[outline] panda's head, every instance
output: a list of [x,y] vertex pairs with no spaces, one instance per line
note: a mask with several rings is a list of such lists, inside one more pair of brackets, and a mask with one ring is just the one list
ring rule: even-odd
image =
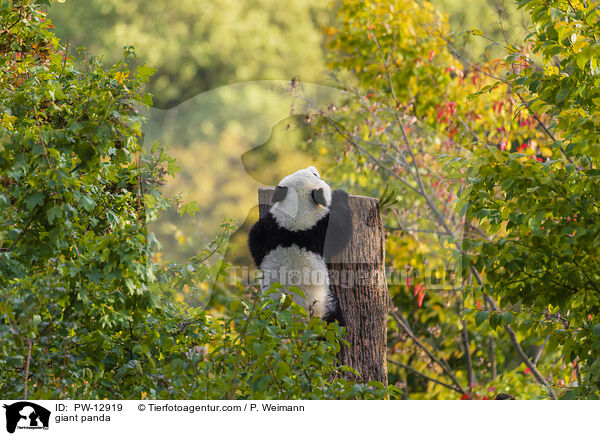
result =
[[270,210],[275,219],[280,226],[293,231],[309,229],[328,213],[331,200],[331,187],[322,180],[319,173],[315,167],[311,166],[283,178],[279,183],[273,197],[273,205]]

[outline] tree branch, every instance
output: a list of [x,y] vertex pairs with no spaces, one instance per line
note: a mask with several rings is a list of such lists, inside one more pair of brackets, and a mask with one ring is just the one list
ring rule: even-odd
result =
[[395,365],[408,370],[412,372],[422,378],[445,387],[459,393],[463,393],[459,387],[453,386],[437,379],[431,377],[419,371],[408,365],[393,360],[387,357],[388,362]]
[[472,360],[470,351],[468,330],[467,328],[465,319],[462,319],[462,337],[465,355],[465,358],[467,366],[469,379],[469,389],[472,390],[472,387],[477,383],[477,379],[473,369]]
[[[539,384],[543,385],[547,390],[551,399],[557,400],[557,398],[551,387],[538,370],[536,366],[528,357],[520,345],[515,332],[509,325],[505,325],[505,329],[518,355],[532,373]],[[499,309],[492,298],[486,295],[485,298],[488,302],[494,311],[499,311]],[[480,276],[478,280],[481,280]]]
[[28,398],[28,383],[30,364],[31,356],[32,342],[30,338],[27,338],[28,347],[28,351],[25,369],[24,388],[24,399],[27,400]]
[[447,364],[445,364],[429,350],[427,346],[420,341],[412,331],[410,328],[401,318],[396,312],[391,312],[392,315],[396,321],[403,329],[413,341],[417,345],[428,355],[430,359],[438,365],[447,375],[453,382],[462,394],[469,394],[461,385]]
[[550,336],[548,333],[543,343],[538,350],[534,359],[533,362],[536,366],[540,358],[544,348],[548,341]]
[[39,136],[44,152],[45,157],[50,168],[54,169],[51,163],[50,162],[45,144],[44,140],[43,140],[41,128],[37,111],[35,104],[33,106],[36,122],[38,128]]
[[497,369],[495,353],[495,342],[493,336],[490,336],[489,341],[489,346],[490,364],[491,368],[490,369],[490,374],[491,380],[495,380],[497,377]]

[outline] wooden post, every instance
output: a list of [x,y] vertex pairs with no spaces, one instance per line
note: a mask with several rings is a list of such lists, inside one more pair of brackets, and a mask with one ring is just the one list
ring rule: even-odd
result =
[[[389,301],[384,265],[385,258],[383,225],[378,207],[378,200],[370,197],[350,195],[349,202],[353,215],[353,236],[348,246],[329,263],[331,287],[338,299],[345,318],[347,333],[346,338],[350,344],[350,348],[343,345],[339,357],[341,363],[357,370],[361,377],[348,373],[345,377],[365,382],[376,380],[387,386],[387,366],[386,362],[387,324]],[[258,196],[260,218],[269,212],[274,188],[259,188]]]

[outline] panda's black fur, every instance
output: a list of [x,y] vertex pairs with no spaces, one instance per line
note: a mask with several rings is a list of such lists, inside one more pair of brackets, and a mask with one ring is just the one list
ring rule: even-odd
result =
[[[249,234],[249,248],[256,265],[266,274],[277,274],[277,267],[293,270],[307,264],[316,271],[309,271],[329,275],[328,264],[331,258],[346,247],[352,235],[352,215],[348,201],[348,194],[340,189],[331,192],[329,186],[323,182],[313,166],[299,171],[283,179],[277,189],[273,198],[273,205],[267,214],[254,224]],[[331,291],[328,276],[327,283],[322,285],[310,283],[306,286],[314,293],[307,293],[302,284],[298,285],[309,298],[313,298],[320,305],[321,311],[316,315],[329,322],[337,321],[341,325],[345,324],[338,300]],[[275,205],[283,203],[289,195],[296,195],[298,221],[302,222],[300,228],[292,223],[282,222],[282,211]],[[303,300],[298,302],[309,311],[310,302]],[[268,287],[268,281],[264,287],[261,282],[263,289]],[[314,179],[310,174],[314,174],[318,179]]]

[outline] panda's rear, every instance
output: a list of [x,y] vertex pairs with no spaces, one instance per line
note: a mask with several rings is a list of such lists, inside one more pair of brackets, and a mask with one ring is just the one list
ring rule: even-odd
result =
[[[278,247],[267,254],[259,266],[262,272],[260,284],[263,291],[268,290],[273,283],[281,283],[286,293],[291,294],[295,302],[305,308],[310,316],[324,318],[327,313],[328,296],[330,292],[329,285],[328,268],[322,256],[306,249],[294,245],[287,247]],[[290,286],[295,286],[301,289],[306,297],[306,301],[296,293],[290,293]]]

